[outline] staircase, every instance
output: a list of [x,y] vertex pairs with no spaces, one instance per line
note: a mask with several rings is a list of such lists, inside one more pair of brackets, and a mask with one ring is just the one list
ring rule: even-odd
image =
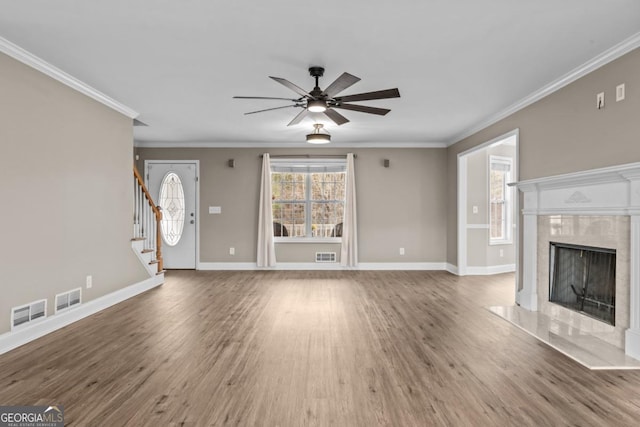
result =
[[160,207],[156,206],[144,183],[138,170],[134,165],[133,169],[134,179],[134,198],[133,229],[132,248],[148,272],[150,276],[159,275],[164,275],[162,255],[162,240],[160,227],[160,223],[162,219],[162,213]]

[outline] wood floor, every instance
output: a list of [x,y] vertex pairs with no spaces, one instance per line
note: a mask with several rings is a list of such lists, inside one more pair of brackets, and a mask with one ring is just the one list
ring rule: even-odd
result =
[[0,404],[64,405],[67,426],[378,426],[564,426],[637,426],[640,418],[640,373],[621,371],[589,371],[484,309],[489,305],[506,305],[513,302],[513,275],[459,278],[444,272],[210,272],[172,271],[164,285],[22,347],[0,357]]

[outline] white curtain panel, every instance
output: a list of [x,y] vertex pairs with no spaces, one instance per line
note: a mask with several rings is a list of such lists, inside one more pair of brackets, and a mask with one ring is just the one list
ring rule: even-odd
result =
[[260,192],[259,219],[257,250],[257,267],[272,267],[276,265],[276,259],[273,232],[272,195],[270,155],[266,152],[263,156],[261,188]]
[[347,154],[345,202],[341,252],[341,265],[347,267],[356,267],[358,263],[357,238],[357,225],[356,202],[356,189],[354,167],[354,157],[352,153]]

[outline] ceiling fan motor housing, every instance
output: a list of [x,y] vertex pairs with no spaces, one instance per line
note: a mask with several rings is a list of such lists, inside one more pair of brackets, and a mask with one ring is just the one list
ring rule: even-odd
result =
[[324,73],[324,68],[319,66],[313,66],[308,69],[311,76],[314,77],[322,77]]

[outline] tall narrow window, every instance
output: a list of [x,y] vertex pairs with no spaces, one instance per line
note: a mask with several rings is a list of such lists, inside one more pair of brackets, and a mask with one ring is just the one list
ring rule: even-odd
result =
[[490,244],[507,244],[512,242],[511,230],[512,228],[512,201],[510,188],[506,185],[511,181],[512,163],[512,158],[494,156],[490,156],[489,163],[489,218]]
[[160,196],[157,204],[163,209],[162,214],[161,229],[163,238],[166,244],[170,246],[175,246],[179,241],[182,235],[184,225],[185,213],[184,191],[182,183],[178,175],[174,172],[170,172],[165,175],[162,181],[160,188]]
[[346,164],[345,160],[321,159],[278,159],[272,161],[272,204],[274,227],[274,236],[280,240],[290,240],[302,238],[338,238],[342,236],[342,225],[344,214],[345,186],[345,174]]

